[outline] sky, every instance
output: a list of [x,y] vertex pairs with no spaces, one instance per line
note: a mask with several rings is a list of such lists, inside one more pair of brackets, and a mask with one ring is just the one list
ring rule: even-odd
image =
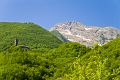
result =
[[54,26],[55,24],[62,23],[70,21],[75,21],[79,22],[88,26],[112,26],[118,28],[120,28],[120,0],[0,0],[0,22],[32,22],[37,24],[45,28],[46,29],[48,29]]

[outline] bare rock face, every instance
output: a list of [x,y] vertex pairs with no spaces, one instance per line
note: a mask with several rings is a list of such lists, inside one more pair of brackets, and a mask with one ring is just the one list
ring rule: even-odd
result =
[[85,45],[87,46],[91,46],[95,43],[99,43],[97,44],[102,45],[108,42],[113,39],[117,38],[118,36],[119,34],[120,36],[120,31],[114,28],[110,27],[102,27],[90,26],[86,26],[78,22],[65,22],[67,23],[59,24],[55,25],[50,31],[56,30],[57,31],[62,34],[65,38],[72,42],[80,42],[80,43]]

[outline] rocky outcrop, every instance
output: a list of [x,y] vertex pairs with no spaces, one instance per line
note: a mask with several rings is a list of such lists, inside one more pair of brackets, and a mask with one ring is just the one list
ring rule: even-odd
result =
[[120,31],[114,28],[110,27],[104,27],[88,26],[84,25],[78,22],[67,22],[65,23],[55,25],[52,29],[51,27],[50,31],[51,31],[55,30],[62,34],[64,37],[70,41],[75,42],[79,42],[87,46],[91,46],[95,43],[99,43],[97,44],[102,45],[108,42],[113,39],[117,38],[120,33]]

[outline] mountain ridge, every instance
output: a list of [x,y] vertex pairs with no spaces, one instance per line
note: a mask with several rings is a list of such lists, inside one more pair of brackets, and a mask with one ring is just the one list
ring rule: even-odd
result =
[[64,23],[58,24],[51,28],[50,31],[56,30],[57,31],[63,35],[66,39],[72,42],[78,42],[83,44],[87,46],[91,46],[95,43],[98,43],[100,45],[106,44],[108,42],[113,39],[117,38],[120,34],[120,30],[119,30],[115,28],[107,26],[109,27],[102,27],[92,26],[88,26],[84,25],[79,22],[66,22]]

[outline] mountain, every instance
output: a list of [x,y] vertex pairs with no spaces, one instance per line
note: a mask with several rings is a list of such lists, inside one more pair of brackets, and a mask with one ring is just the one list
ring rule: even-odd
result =
[[30,48],[49,48],[47,47],[52,48],[57,47],[58,45],[62,43],[62,41],[61,41],[53,35],[53,34],[39,26],[33,23],[25,23],[9,22],[0,22],[0,50],[4,50],[8,48],[13,45],[15,45],[15,41],[17,40],[18,45],[24,45],[29,47]]
[[92,46],[93,44],[98,43],[100,45],[102,45],[108,42],[113,39],[117,38],[120,34],[120,31],[114,28],[110,27],[102,27],[92,26],[88,26],[84,25],[79,22],[65,22],[67,23],[58,24],[54,26],[54,27],[49,30],[52,31],[57,31],[63,35],[66,39],[72,42],[79,42],[83,44],[88,46]]
[[[63,43],[66,38],[58,31],[54,28],[52,29],[52,33],[35,24],[31,23],[19,23],[4,22],[0,23],[0,80],[120,80],[120,38],[114,39],[115,38],[119,35],[119,31],[115,29],[109,27],[105,28],[101,28],[96,32],[94,32],[97,36],[98,32],[102,29],[103,33],[100,35],[101,39],[101,44],[104,44],[103,42],[107,40],[107,39],[106,35],[110,37],[109,41],[105,43],[107,44],[100,46],[95,44],[93,48],[91,48],[86,46],[78,43],[79,42],[67,42]],[[82,26],[74,27],[75,31],[76,29],[76,34],[78,34],[77,30],[79,30],[79,34],[81,31],[81,34],[85,34],[84,31],[88,35],[83,35],[85,36],[83,39],[92,34],[95,28],[100,28],[98,27],[89,27],[79,24],[81,23],[77,23],[76,26],[78,25],[78,24]],[[75,32],[72,28],[66,27],[65,30],[71,32],[69,31],[74,31],[75,34]],[[27,47],[31,49],[23,49],[23,47]],[[67,32],[66,32],[66,34],[72,34]],[[64,28],[65,27],[62,27],[62,32]],[[63,40],[63,41],[58,40],[60,39]],[[89,34],[86,32],[89,31]],[[115,40],[110,40],[113,39]],[[83,29],[83,33],[82,32]]]

